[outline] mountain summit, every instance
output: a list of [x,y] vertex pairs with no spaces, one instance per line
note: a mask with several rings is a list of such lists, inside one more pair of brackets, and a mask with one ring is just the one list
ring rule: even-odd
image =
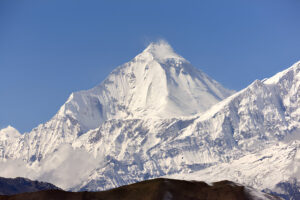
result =
[[139,118],[168,118],[192,115],[206,110],[214,104],[232,94],[234,92],[225,88],[202,72],[193,67],[187,60],[175,53],[171,46],[163,40],[156,43],[152,43],[141,53],[129,62],[122,65],[115,70],[99,85],[92,89],[73,93],[65,104],[61,108],[57,115],[63,117],[67,116],[78,122],[84,131],[97,127],[105,121],[110,119]]

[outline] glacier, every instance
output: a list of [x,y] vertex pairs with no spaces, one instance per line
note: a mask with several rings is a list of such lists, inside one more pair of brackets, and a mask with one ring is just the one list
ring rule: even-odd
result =
[[205,74],[195,68],[186,60],[174,52],[170,45],[163,41],[151,44],[141,53],[129,62],[117,68],[99,85],[89,90],[74,92],[51,120],[35,128],[30,132],[9,139],[0,135],[0,176],[9,177],[21,176],[51,182],[60,187],[71,190],[102,190],[161,176],[191,180],[216,181],[227,179],[259,189],[268,189],[275,190],[279,183],[296,180],[297,185],[300,178],[299,162],[300,132],[300,62],[268,79],[256,80],[246,88],[236,93],[225,88]]

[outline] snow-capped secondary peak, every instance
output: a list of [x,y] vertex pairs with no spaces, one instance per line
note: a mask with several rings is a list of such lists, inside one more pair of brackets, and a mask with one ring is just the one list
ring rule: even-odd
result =
[[9,125],[7,127],[0,130],[0,140],[11,138],[15,138],[20,136],[21,135],[18,130],[13,127]]
[[149,54],[155,59],[158,61],[164,61],[168,59],[172,59],[185,60],[185,59],[176,53],[174,51],[172,47],[164,40],[158,40],[160,41],[150,43],[147,48],[143,51],[142,55]]

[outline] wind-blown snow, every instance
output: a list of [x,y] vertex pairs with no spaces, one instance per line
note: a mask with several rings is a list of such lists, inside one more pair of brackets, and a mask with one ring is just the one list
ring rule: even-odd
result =
[[154,59],[160,62],[163,62],[169,59],[173,59],[185,61],[185,59],[179,55],[175,53],[171,46],[165,41],[163,40],[159,40],[159,41],[155,43],[151,43],[145,50],[144,52],[147,52]]
[[[300,82],[299,77],[300,63],[297,63],[283,72],[263,81],[257,80],[246,88],[230,96],[233,92],[226,89],[203,73],[195,69],[188,61],[176,54],[168,44],[160,42],[148,47],[131,61],[114,70],[101,84],[92,89],[73,93],[53,118],[48,122],[17,138],[11,143],[0,143],[2,150],[2,167],[13,160],[22,159],[30,170],[35,171],[24,175],[38,177],[45,181],[49,181],[63,188],[77,190],[83,189],[90,190],[106,189],[159,176],[171,176],[177,178],[195,179],[207,181],[216,181],[227,179],[248,185],[258,189],[275,188],[277,183],[295,178],[299,180],[299,162],[300,106]],[[69,176],[63,175],[78,162],[78,166],[71,174],[79,171],[82,175],[79,182],[71,183]],[[0,171],[0,176],[5,176],[5,172]],[[71,158],[73,154],[78,156]]]

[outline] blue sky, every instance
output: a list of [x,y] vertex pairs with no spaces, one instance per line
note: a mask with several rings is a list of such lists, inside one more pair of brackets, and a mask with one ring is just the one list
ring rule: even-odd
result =
[[17,0],[0,0],[0,9],[0,129],[10,124],[22,132],[29,131],[40,123],[46,122],[57,112],[59,108],[66,100],[71,92],[90,88],[98,84],[117,66],[128,61],[144,49],[149,42],[161,39],[167,40],[173,47],[175,51],[187,59],[194,65],[228,88],[239,90],[245,87],[256,79],[268,77],[288,67],[300,59],[300,0],[201,0],[195,1],[147,0],[112,0],[108,1],[94,0],[29,0],[25,1]]

